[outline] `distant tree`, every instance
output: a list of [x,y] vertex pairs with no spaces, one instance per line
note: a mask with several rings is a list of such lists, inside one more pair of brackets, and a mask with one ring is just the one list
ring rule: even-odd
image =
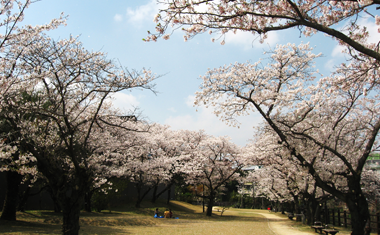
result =
[[200,185],[205,186],[201,193],[197,193],[197,196],[208,200],[208,205],[206,213],[207,217],[212,215],[212,211],[216,198],[226,184],[234,180],[240,176],[239,171],[244,165],[244,161],[240,154],[240,150],[238,146],[230,142],[230,140],[224,137],[210,137],[202,138],[202,142],[198,143],[196,149],[192,149],[193,151],[189,153],[189,159],[183,169],[184,180],[189,184],[197,186]]
[[[135,206],[140,207],[141,202],[152,189],[153,191],[153,202],[162,194],[169,189],[174,182],[174,178],[178,171],[178,158],[181,154],[179,150],[181,143],[177,134],[177,132],[171,131],[168,126],[163,126],[159,124],[152,124],[143,132],[135,133],[133,138],[130,138],[128,144],[124,140],[124,145],[130,145],[127,150],[119,153],[124,156],[124,163],[122,167],[123,174],[119,176],[125,178],[134,185],[137,191],[137,198]],[[166,186],[161,192],[157,192],[158,185],[162,185]]]

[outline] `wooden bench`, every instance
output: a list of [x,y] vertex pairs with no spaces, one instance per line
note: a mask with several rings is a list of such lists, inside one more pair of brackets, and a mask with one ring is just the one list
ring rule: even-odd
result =
[[293,217],[299,218],[303,219],[301,218],[305,215],[303,214],[298,214],[288,213],[288,218],[291,220],[293,220]]
[[314,228],[316,233],[321,233],[322,235],[322,229],[325,227],[321,224],[323,223],[319,221],[315,221],[313,226],[310,227],[313,228]]
[[327,235],[329,234],[334,235],[339,232],[338,230],[334,229],[322,229],[323,232]]
[[334,228],[333,225],[326,225],[324,230],[323,228],[322,231],[323,232],[327,235],[329,234],[334,235],[339,232],[339,231]]
[[297,221],[303,221],[304,220],[304,216],[306,215],[303,214],[297,214],[293,215],[295,216]]

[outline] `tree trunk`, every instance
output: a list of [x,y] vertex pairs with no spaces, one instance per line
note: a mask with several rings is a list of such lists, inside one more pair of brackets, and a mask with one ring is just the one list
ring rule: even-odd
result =
[[[174,183],[174,181],[173,181],[167,185],[166,186],[165,188],[158,193],[156,192],[153,193],[155,200],[154,198],[154,202],[152,198],[152,202],[155,203],[155,202],[161,195],[167,191],[169,191]],[[169,198],[167,200],[171,201],[170,200],[170,196],[167,197]],[[169,193],[169,195],[170,195],[170,191]],[[169,202],[166,203],[169,204]]]
[[85,202],[84,204],[86,213],[87,212],[92,212],[92,207],[91,200],[93,193],[93,191],[90,191],[86,193],[85,196]]
[[21,175],[16,172],[11,171],[7,171],[6,174],[6,180],[7,184],[6,189],[6,193],[3,207],[2,214],[0,219],[5,220],[9,220],[13,221],[16,220],[16,214],[18,202],[19,185],[20,185],[22,179],[22,175]]
[[155,185],[153,189],[153,193],[151,202],[154,203],[155,203],[155,202],[157,199],[157,194],[156,196],[157,193],[158,185]]
[[61,173],[56,167],[53,171],[44,165],[39,165],[39,167],[48,180],[53,200],[56,200],[58,207],[62,208],[63,221],[62,230],[63,235],[78,235],[80,227],[79,222],[80,211],[84,203],[85,193],[89,191],[89,185],[91,181],[89,176],[85,169],[80,168],[76,169],[72,176],[69,179],[66,174],[62,174],[62,170]]
[[142,189],[143,185],[140,183],[135,183],[135,186],[137,190],[137,199],[135,205],[136,208],[140,208],[141,204],[142,201],[152,188],[150,187],[143,193],[142,194]]
[[209,200],[206,213],[207,216],[212,216],[212,210],[214,203],[215,198],[214,194],[213,195],[212,192],[208,198]]
[[51,185],[48,185],[48,187],[46,189],[49,193],[53,201],[54,207],[54,212],[59,213],[63,210],[62,209],[60,202],[59,204],[59,199],[57,197]]
[[[297,196],[294,196],[294,202],[295,202],[294,204],[295,214],[300,214],[301,212],[299,204],[298,194]],[[301,221],[301,217],[300,216],[296,216],[296,221]]]
[[85,194],[89,191],[89,187],[88,182],[89,182],[88,177],[84,169],[77,171],[73,182],[65,187],[63,191],[58,188],[53,188],[53,190],[56,190],[58,196],[57,197],[62,207],[63,220],[62,231],[64,235],[78,235],[80,227],[79,222],[80,211],[84,203],[85,198]]
[[312,213],[311,209],[312,205],[311,204],[313,203],[310,203],[310,200],[305,200],[305,210],[306,216],[305,214],[307,223],[309,225],[313,224],[312,223]]
[[[34,193],[29,192],[33,189],[31,187],[27,187],[23,194],[20,198],[20,203],[19,201],[17,210],[20,211],[24,212],[27,203],[27,199],[32,196],[38,195],[44,190],[49,187],[47,185],[43,185],[45,186],[40,187],[37,192],[32,192]],[[36,185],[33,185],[33,188],[36,188]],[[30,184],[30,181],[29,182]]]
[[361,235],[366,234],[365,230],[367,221],[368,221],[370,217],[369,215],[368,204],[366,199],[362,192],[361,193],[361,189],[358,193],[349,195],[347,198],[346,204],[349,209],[351,216],[351,221],[355,221],[352,225],[352,231],[351,235]]
[[295,213],[295,205],[294,201],[291,201],[290,206],[290,211],[288,212]]
[[317,221],[321,221],[321,213],[322,205],[319,205],[317,202],[315,210],[313,214],[314,216],[314,221],[312,222]]
[[167,203],[169,206],[171,194],[171,189],[169,186],[168,190],[167,199]]
[[63,222],[62,231],[64,235],[75,235],[79,234],[80,225],[79,224],[79,219],[81,206],[83,205],[84,199],[84,192],[82,195],[78,194],[75,192],[71,196],[67,196],[64,201],[62,208],[63,208]]
[[25,209],[28,197],[29,197],[31,187],[28,186],[22,194],[21,196],[20,194],[20,202],[18,203],[17,210],[20,211],[25,212]]
[[[310,198],[311,201],[309,209],[310,217],[309,215],[308,225],[313,225],[316,220],[315,215],[316,215],[316,211],[318,207],[318,201],[314,198]],[[312,197],[314,196],[313,194]]]
[[241,198],[240,203],[240,208],[245,208],[245,206],[244,195],[241,195],[241,196],[240,200]]

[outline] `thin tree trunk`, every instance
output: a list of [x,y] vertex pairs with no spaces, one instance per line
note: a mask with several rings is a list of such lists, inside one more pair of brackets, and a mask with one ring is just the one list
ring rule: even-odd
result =
[[167,197],[167,203],[169,206],[170,202],[171,190],[170,186],[169,189],[166,191],[168,192]]
[[244,195],[241,195],[241,196],[240,200],[241,198],[240,203],[240,208],[245,208],[245,206]]
[[[156,195],[155,198],[154,202],[152,199],[153,204],[162,194],[171,189],[171,188],[174,183],[174,181],[172,182],[167,185],[166,186],[164,189],[157,194],[153,194]],[[170,198],[169,199],[170,201]]]
[[[298,196],[294,196],[294,202],[295,214],[300,214],[299,201]],[[298,216],[296,216],[296,221],[302,221],[299,219],[302,219]]]
[[47,185],[49,186],[46,188],[50,195],[53,201],[54,207],[54,212],[59,213],[62,211],[62,208],[58,198],[57,197],[51,185]]
[[154,203],[155,203],[156,200],[158,196],[156,195],[157,193],[158,185],[155,185],[153,189],[153,193],[151,202]]
[[22,175],[21,175],[16,172],[11,171],[7,171],[6,174],[6,180],[7,184],[6,188],[6,192],[2,213],[0,219],[5,220],[9,220],[13,221],[16,220],[16,214],[18,202],[19,185],[20,185],[22,179]]
[[314,215],[314,220],[313,222],[317,221],[321,221],[321,210],[322,206],[317,203],[316,206],[315,211],[313,215]]
[[85,196],[85,211],[88,212],[92,212],[92,208],[91,199],[94,192],[95,191],[90,191],[86,193]]
[[142,194],[142,189],[143,185],[139,183],[135,183],[135,186],[137,190],[137,199],[135,205],[136,208],[140,208],[141,207],[141,203],[142,201],[152,188],[150,187],[143,193]]
[[20,211],[24,212],[25,210],[26,205],[28,197],[29,197],[31,187],[30,189],[29,185],[22,194],[21,196],[20,194],[20,202],[18,203],[17,210]]
[[311,205],[313,203],[310,203],[310,200],[306,200],[308,201],[305,201],[305,208],[307,224],[310,225],[311,225],[312,218]]
[[[17,210],[20,211],[25,211],[25,208],[27,203],[27,199],[32,196],[35,196],[39,194],[44,190],[48,188],[50,188],[46,185],[42,187],[36,192],[32,193],[29,191],[33,188],[30,187],[26,187],[28,188],[26,189],[21,197],[20,202],[19,202]],[[34,188],[35,186],[32,187]]]
[[212,216],[212,210],[214,203],[215,197],[213,193],[212,192],[208,198],[209,200],[206,213],[207,216]]

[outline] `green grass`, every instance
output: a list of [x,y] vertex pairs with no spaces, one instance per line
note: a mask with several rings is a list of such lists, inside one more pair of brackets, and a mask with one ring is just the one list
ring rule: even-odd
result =
[[[172,234],[268,234],[272,234],[268,227],[265,219],[261,216],[257,214],[243,215],[245,214],[236,215],[226,212],[223,216],[215,215],[211,217],[205,216],[202,212],[202,207],[180,202],[175,202],[171,203],[170,207],[173,211],[175,217],[179,217],[179,219],[159,219],[153,218],[155,208],[158,207],[161,213],[169,206],[162,203],[153,204],[146,202],[138,209],[130,205],[121,206],[110,211],[94,212],[90,213],[86,212],[81,212],[80,225],[81,225],[80,234],[167,234],[168,232]],[[0,234],[60,234],[61,230],[62,218],[61,214],[48,211],[28,211],[17,213],[17,221],[0,221]]]
[[[257,213],[269,213],[266,211],[260,210],[238,209],[232,208],[224,212],[222,218],[217,211],[212,217],[208,217],[203,214],[201,206],[197,206],[182,202],[173,201],[170,205],[175,217],[179,217],[179,219],[159,219],[153,218],[155,208],[158,207],[161,213],[168,207],[166,204],[159,203],[154,204],[147,202],[142,203],[142,208],[134,208],[133,205],[125,205],[114,208],[110,211],[94,212],[90,213],[86,212],[81,212],[80,223],[80,234],[166,234],[205,234],[209,235],[214,234],[229,235],[233,234],[270,235],[274,234],[268,226],[268,222],[275,220],[268,219]],[[26,212],[18,212],[17,217],[17,221],[0,221],[0,234],[61,234],[61,230],[62,218],[61,214],[48,211],[28,211]],[[285,220],[288,226],[295,228],[299,231],[314,232],[309,226],[303,225],[299,222]],[[276,215],[287,217],[277,212]],[[341,234],[347,234],[343,230]]]

